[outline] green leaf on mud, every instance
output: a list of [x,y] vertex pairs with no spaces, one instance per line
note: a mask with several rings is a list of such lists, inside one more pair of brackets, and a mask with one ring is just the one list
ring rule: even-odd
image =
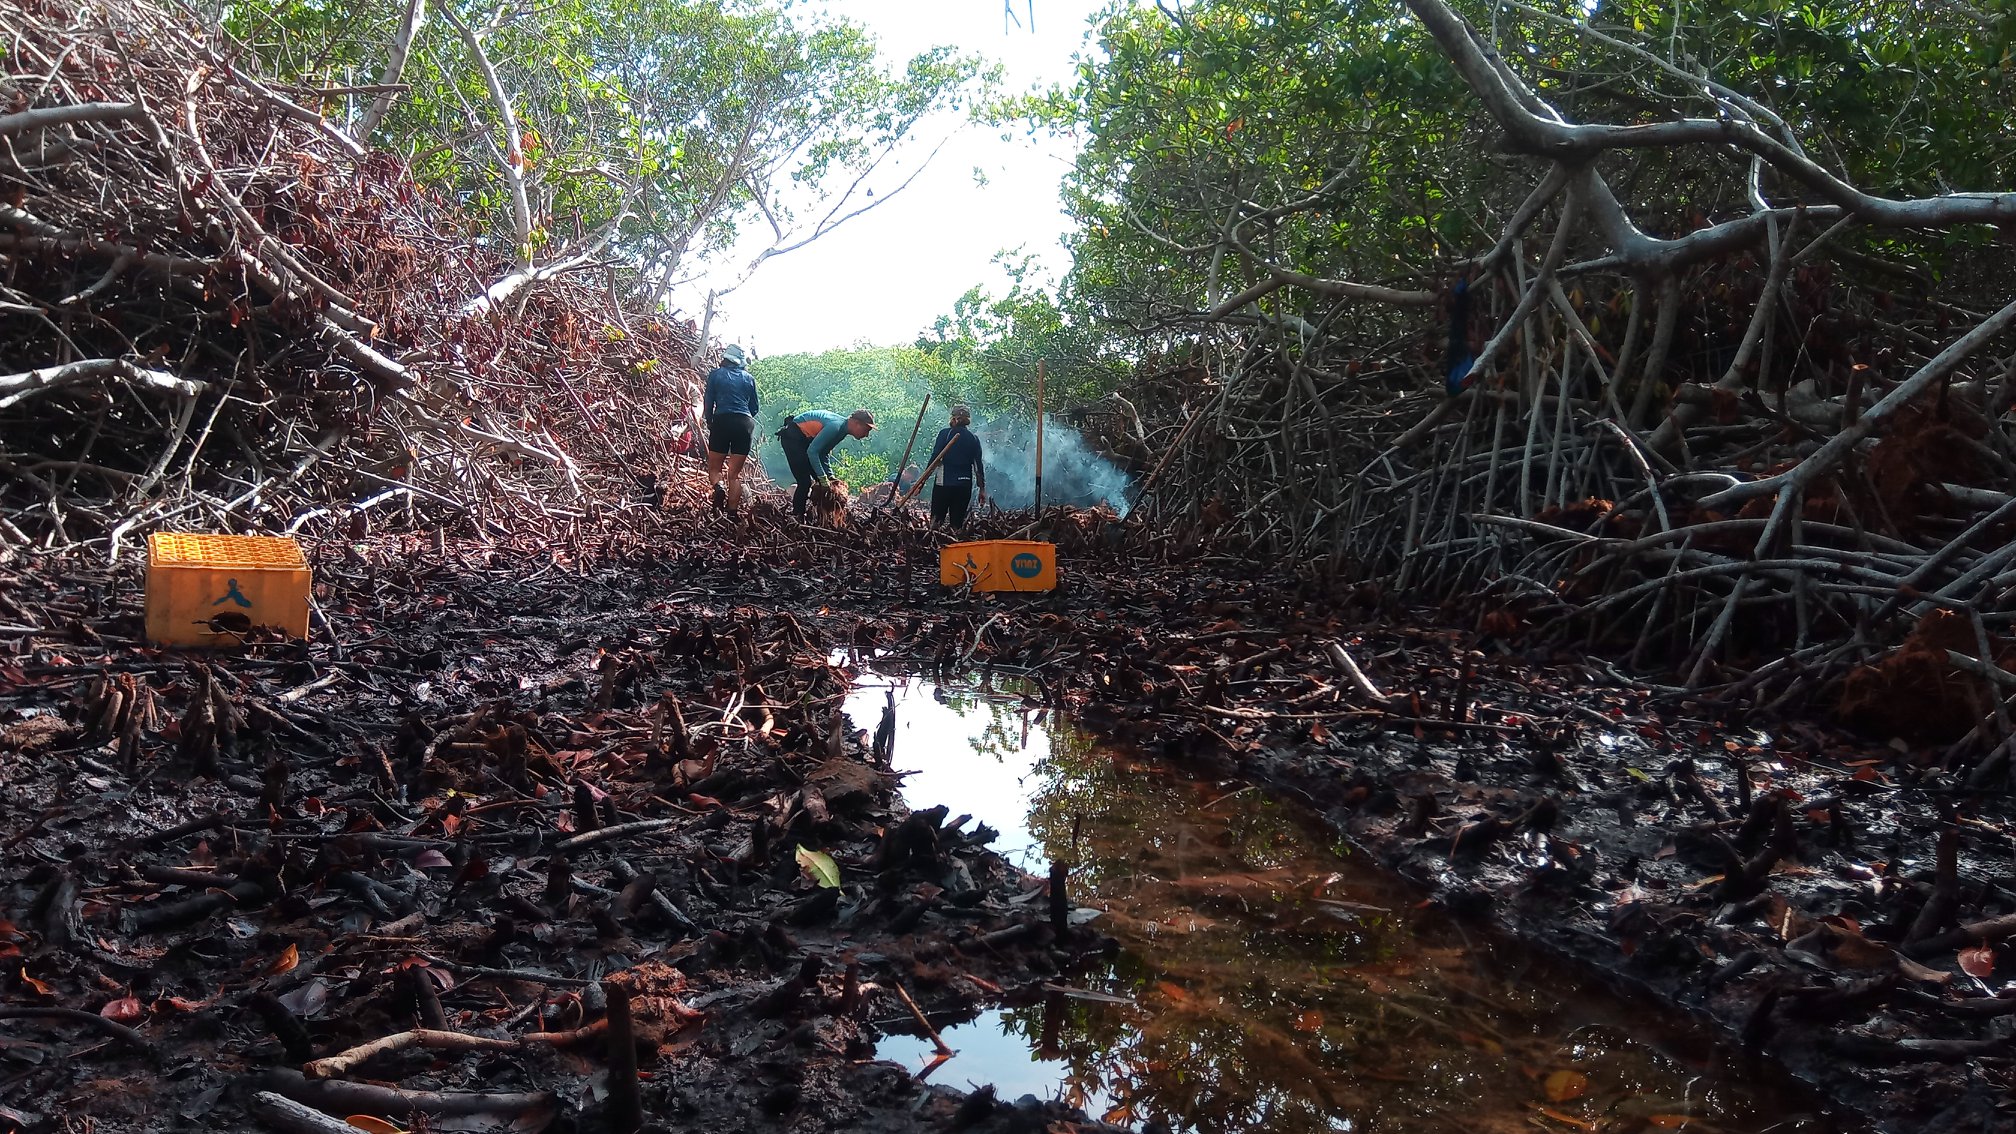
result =
[[841,884],[839,867],[834,859],[826,852],[809,850],[800,845],[796,847],[796,860],[803,870],[823,888],[838,888]]

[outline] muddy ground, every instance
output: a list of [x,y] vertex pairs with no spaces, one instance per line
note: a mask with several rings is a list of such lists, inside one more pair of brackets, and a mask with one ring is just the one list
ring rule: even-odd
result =
[[633,1103],[660,1126],[836,1131],[1103,1129],[1059,1108],[964,1097],[872,1059],[872,1020],[998,999],[1070,971],[1110,943],[1057,921],[1046,887],[985,850],[987,832],[956,816],[904,810],[870,722],[835,718],[851,672],[870,651],[958,671],[991,665],[1032,674],[1045,700],[1143,753],[1212,768],[1304,799],[1438,901],[1654,992],[1888,1130],[1998,1131],[2011,1123],[2016,998],[2004,998],[2003,940],[2016,932],[2007,791],[1971,790],[1938,770],[1938,754],[1789,720],[1738,720],[1575,661],[1452,630],[1364,595],[1322,592],[1089,513],[1056,521],[1065,581],[1054,595],[989,597],[940,590],[932,537],[894,514],[858,515],[841,531],[694,510],[690,539],[671,548],[497,549],[397,536],[313,547],[320,619],[311,639],[201,657],[142,645],[139,570],[73,562],[0,566],[0,846],[5,864],[0,1119],[27,1130],[314,1129],[274,1118],[290,1098],[332,1114],[428,1115],[429,1129],[609,1129]]

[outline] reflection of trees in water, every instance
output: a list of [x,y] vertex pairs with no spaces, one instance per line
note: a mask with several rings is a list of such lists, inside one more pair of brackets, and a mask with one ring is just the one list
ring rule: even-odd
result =
[[[1686,1112],[1689,1094],[1698,1122],[1736,1099],[1703,1097],[1691,1076],[1621,1036],[1579,1045],[1565,1041],[1556,997],[1515,988],[1458,938],[1366,906],[1405,907],[1409,896],[1389,887],[1367,895],[1341,883],[1364,877],[1288,812],[1252,792],[1231,793],[1127,757],[1068,727],[1048,729],[1048,754],[1036,764],[1028,826],[1049,857],[1074,862],[1074,896],[1109,908],[1099,926],[1122,941],[1124,951],[1107,968],[1074,978],[1089,989],[1135,999],[1140,1010],[1056,997],[1006,1013],[1007,1028],[1067,1068],[1063,1093],[1074,1104],[1116,1100],[1115,1121],[1159,1119],[1206,1134],[1296,1134],[1343,1129],[1383,1132],[1524,1129],[1542,1092],[1535,1077],[1561,1067],[1581,1068],[1603,1091],[1566,1107],[1585,1114]],[[983,753],[1018,746],[1023,709],[995,703],[974,746]]]
[[[1075,862],[1074,883],[1110,908],[1104,926],[1128,947],[1109,968],[1085,979],[1091,988],[1140,1000],[1149,1014],[1061,999],[1009,1012],[1010,1026],[1067,1066],[1066,1095],[1107,1097],[1132,1107],[1134,1121],[1158,1116],[1203,1132],[1329,1130],[1333,1113],[1363,1113],[1363,1101],[1349,1085],[1357,1037],[1353,1031],[1322,1027],[1294,1006],[1323,1000],[1329,969],[1352,954],[1363,960],[1391,950],[1382,939],[1308,909],[1303,894],[1328,892],[1328,858],[1281,810],[1245,795],[1213,800],[1210,787],[1179,775],[1158,774],[1072,730],[1053,731],[1029,818],[1030,829],[1051,855]],[[1317,934],[1306,930],[1312,916],[1330,920]]]
[[971,687],[933,686],[935,699],[961,717],[969,731],[969,743],[974,753],[998,763],[1020,762],[1017,757],[1038,727],[1030,721],[1034,714],[1014,699],[1022,695],[1028,686],[1016,678],[989,677]]

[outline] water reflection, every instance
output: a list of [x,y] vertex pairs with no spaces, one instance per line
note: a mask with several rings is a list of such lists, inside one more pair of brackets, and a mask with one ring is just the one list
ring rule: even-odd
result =
[[[1361,863],[1306,815],[1240,785],[1204,782],[1095,744],[1088,735],[1052,719],[1010,682],[951,687],[866,674],[848,706],[857,724],[873,727],[889,691],[897,696],[896,768],[917,770],[905,783],[909,802],[967,812],[1003,832],[998,847],[1037,874],[1055,857],[1074,863],[1074,901],[1106,910],[1097,925],[1124,945],[1110,965],[1068,978],[1072,985],[1126,1005],[1052,993],[945,1032],[960,1055],[940,1073],[955,1081],[994,1082],[1002,1094],[1058,1096],[1114,1123],[1159,1122],[1198,1134],[1559,1130],[1564,1132],[1832,1130],[1766,1084],[1733,1073],[1712,1050],[1646,1023],[1648,1013],[1417,909],[1407,890]],[[878,1053],[920,1067],[929,1044],[890,1036]]]

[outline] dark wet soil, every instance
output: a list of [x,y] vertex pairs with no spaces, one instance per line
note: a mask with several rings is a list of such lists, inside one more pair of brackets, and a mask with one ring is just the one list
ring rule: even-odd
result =
[[[842,533],[696,516],[690,543],[582,564],[535,544],[504,551],[397,538],[313,548],[322,621],[309,644],[269,644],[206,660],[140,645],[139,571],[74,562],[0,565],[0,915],[6,918],[0,1118],[26,1129],[260,1129],[247,1109],[262,1086],[340,1111],[411,1108],[416,1095],[344,1094],[288,1070],[423,1024],[495,1040],[479,1052],[414,1047],[363,1060],[331,1080],[494,1096],[433,1124],[606,1129],[611,1055],[601,983],[631,991],[644,1113],[665,1126],[845,1130],[1097,1128],[1097,1120],[940,1091],[871,1053],[908,992],[927,1013],[1009,1006],[1046,984],[1085,988],[1120,929],[1053,927],[1043,883],[992,852],[952,811],[907,812],[870,735],[835,725],[857,651],[890,650],[949,671],[1014,666],[1032,675],[1031,702],[1067,710],[1151,768],[1161,760],[1304,802],[1462,925],[1494,925],[1645,991],[1890,1130],[1992,1131],[2009,1123],[2011,1033],[1998,919],[2013,910],[2007,797],[1956,790],[1927,753],[1858,743],[1798,722],[1728,719],[1544,655],[1532,656],[1168,543],[1093,513],[1054,526],[1065,582],[1046,597],[940,593],[934,545],[899,517],[860,518]],[[1330,643],[1344,646],[1389,700],[1372,704],[1333,662]],[[1569,1114],[1605,1130],[1642,1129],[1668,1111]],[[1389,1057],[1340,1065],[1415,1074]],[[1403,980],[1458,982],[1432,965]],[[642,822],[584,845],[566,840]],[[1565,1065],[1522,1055],[1535,1073]]]
[[[173,654],[140,646],[136,573],[66,565],[7,580],[7,616],[22,625],[0,665],[0,805],[5,815],[0,1129],[258,1130],[262,1090],[338,1115],[381,1114],[407,1129],[607,1130],[627,1081],[609,1071],[619,1046],[636,1051],[642,1112],[661,1126],[825,1130],[1036,1129],[1066,1112],[922,1089],[903,1068],[872,1060],[871,1020],[904,1010],[899,988],[924,1004],[962,1003],[1064,972],[1106,943],[1090,931],[1060,941],[1046,923],[1042,881],[1017,872],[944,812],[903,808],[893,777],[837,713],[851,674],[828,661],[844,622],[716,602],[671,564],[592,577],[471,559],[441,563],[396,546],[338,549],[318,563],[318,591],[333,634],[226,655]],[[356,1046],[418,1029],[478,1038],[480,1051],[421,1043],[326,1064]],[[608,1004],[626,992],[634,1044],[612,1041]]]

